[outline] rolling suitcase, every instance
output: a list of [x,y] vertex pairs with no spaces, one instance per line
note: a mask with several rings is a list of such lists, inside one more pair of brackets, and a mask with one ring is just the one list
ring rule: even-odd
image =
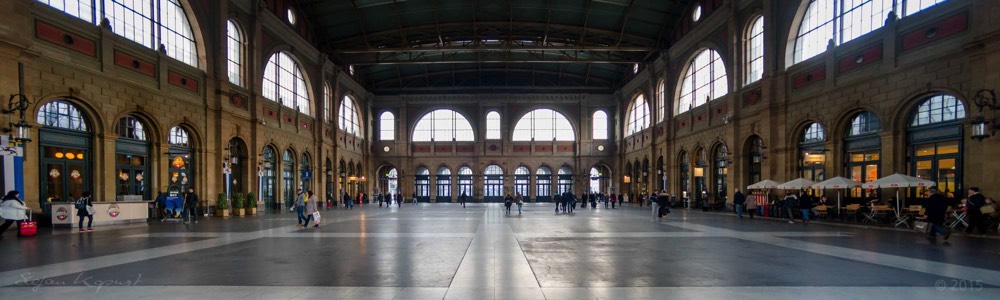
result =
[[27,214],[29,220],[25,221],[21,221],[19,225],[19,232],[20,236],[25,237],[35,236],[37,233],[37,222],[31,220],[31,215],[32,217],[30,209]]

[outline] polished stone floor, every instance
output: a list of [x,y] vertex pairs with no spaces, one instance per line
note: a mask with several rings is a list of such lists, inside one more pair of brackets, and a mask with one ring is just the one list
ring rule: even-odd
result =
[[499,204],[472,204],[463,209],[457,204],[406,204],[388,209],[369,205],[351,210],[323,210],[323,224],[317,228],[297,229],[293,213],[226,219],[212,218],[190,225],[167,223],[98,227],[94,233],[43,229],[38,237],[18,239],[10,231],[0,244],[0,299],[524,299],[1000,299],[1000,239],[954,235],[949,242],[932,245],[915,232],[819,224],[791,224],[775,220],[738,220],[735,216],[676,210],[664,221],[655,221],[647,208],[579,209],[573,214],[554,214],[552,204],[527,204],[523,215],[506,215]]

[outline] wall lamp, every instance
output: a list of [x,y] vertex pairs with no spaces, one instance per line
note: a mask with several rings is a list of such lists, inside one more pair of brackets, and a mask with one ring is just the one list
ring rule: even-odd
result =
[[32,126],[27,123],[25,119],[25,111],[30,107],[30,102],[26,96],[22,94],[12,94],[9,99],[7,107],[2,109],[2,114],[11,115],[19,112],[19,119],[16,124],[12,119],[9,123],[9,128],[3,128],[3,132],[12,135],[12,141],[19,143],[31,142],[31,130]]
[[[1000,105],[998,102],[996,92],[993,90],[982,89],[977,92],[973,100],[975,105],[979,108],[981,115],[971,121],[972,133],[971,138],[975,140],[980,141],[991,136],[995,135],[997,130],[1000,126],[997,122],[997,111],[1000,110]],[[988,120],[985,116],[987,110],[991,116]]]

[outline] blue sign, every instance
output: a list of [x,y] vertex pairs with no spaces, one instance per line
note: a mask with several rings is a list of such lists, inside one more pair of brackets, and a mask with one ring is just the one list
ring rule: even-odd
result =
[[307,170],[305,170],[301,172],[301,179],[303,180],[307,180],[311,179],[312,176],[312,172]]

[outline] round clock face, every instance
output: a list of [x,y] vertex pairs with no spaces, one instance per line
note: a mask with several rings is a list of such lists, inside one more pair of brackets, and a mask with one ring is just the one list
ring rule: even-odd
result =
[[383,149],[384,152],[388,152],[390,151],[390,147],[389,146],[385,146]]
[[605,147],[603,145],[599,145],[597,148],[598,151],[604,151]]

